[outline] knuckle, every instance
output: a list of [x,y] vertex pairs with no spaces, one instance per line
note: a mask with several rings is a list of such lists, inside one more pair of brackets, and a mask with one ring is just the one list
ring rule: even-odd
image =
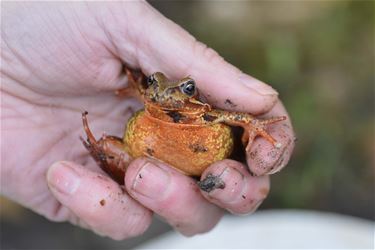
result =
[[134,214],[128,218],[131,218],[131,221],[128,222],[128,228],[131,229],[125,233],[124,237],[129,238],[141,235],[148,229],[151,224],[152,220],[152,214],[149,210],[145,212],[140,214]]
[[87,207],[82,215],[83,218],[84,216],[84,220],[88,222],[87,223],[94,225],[95,224],[99,221],[100,221],[103,216],[103,214],[99,208],[100,207],[96,206],[92,205],[93,206],[87,206]]
[[182,219],[176,222],[172,226],[184,235],[188,237],[193,236],[197,234],[202,234],[212,230],[218,222],[219,222],[223,215],[223,210],[215,206],[211,206],[213,210],[204,212],[197,214],[197,213],[187,218]]
[[[117,220],[113,226],[106,225],[103,229],[102,223],[97,225],[97,227],[92,228],[97,228],[96,233],[103,235],[106,235],[112,239],[117,240],[123,240],[135,237],[143,234],[149,227],[152,221],[152,213],[148,211],[144,213],[130,213],[125,217],[125,221]],[[100,234],[98,228],[101,227]]]
[[116,233],[112,233],[114,234],[107,236],[114,240],[119,241],[124,240],[132,237],[130,236],[126,233],[122,232],[114,232]]
[[57,201],[56,201],[53,208],[54,209],[48,210],[44,213],[44,215],[47,219],[52,221],[55,222],[63,222],[69,220],[72,216],[72,214],[70,210]]

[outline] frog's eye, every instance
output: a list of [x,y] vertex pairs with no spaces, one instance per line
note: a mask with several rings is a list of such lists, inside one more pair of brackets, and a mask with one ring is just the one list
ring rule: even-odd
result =
[[155,78],[154,74],[150,75],[147,79],[147,85],[150,86],[155,84],[156,82],[157,84],[157,80]]
[[193,96],[195,93],[196,88],[195,87],[195,82],[192,80],[190,80],[180,86],[181,89],[183,93],[189,96]]

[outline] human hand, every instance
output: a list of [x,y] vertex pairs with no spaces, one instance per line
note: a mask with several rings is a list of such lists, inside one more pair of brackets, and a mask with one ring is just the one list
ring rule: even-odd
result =
[[[269,189],[269,174],[278,171],[286,165],[293,148],[293,134],[290,119],[269,127],[270,133],[284,145],[282,149],[274,152],[271,145],[262,138],[257,138],[247,159],[251,171],[260,177],[251,176],[243,164],[230,160],[220,161],[209,167],[203,175],[202,179],[209,174],[219,175],[226,184],[226,189],[216,189],[209,193],[200,190],[192,179],[159,162],[143,158],[136,160],[130,164],[125,177],[126,187],[122,187],[110,179],[98,168],[77,138],[83,134],[80,116],[83,110],[90,110],[90,126],[97,134],[105,130],[111,134],[121,135],[125,120],[140,106],[133,100],[121,100],[113,96],[114,90],[123,87],[127,81],[122,65],[140,69],[146,74],[158,71],[164,72],[168,77],[176,79],[189,75],[196,80],[200,90],[215,107],[271,116],[287,115],[275,91],[265,84],[244,74],[239,70],[226,62],[215,52],[196,40],[181,28],[164,17],[145,2],[109,3],[4,3],[3,15],[1,59],[2,141],[1,192],[8,197],[54,221],[68,221],[116,239],[122,239],[141,234],[150,224],[153,212],[160,215],[179,231],[186,235],[192,235],[210,230],[219,220],[223,213],[223,208],[237,214],[252,212],[266,196]],[[138,176],[140,170],[144,172],[142,180]],[[167,190],[162,195],[156,190]]]

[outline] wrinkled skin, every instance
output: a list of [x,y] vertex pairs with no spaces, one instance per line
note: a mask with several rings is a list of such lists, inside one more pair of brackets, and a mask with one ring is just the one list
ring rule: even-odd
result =
[[[126,186],[122,187],[106,176],[91,159],[78,139],[83,134],[80,116],[83,110],[90,110],[91,126],[95,133],[107,132],[113,134],[121,134],[123,125],[139,104],[133,99],[121,100],[113,96],[113,91],[127,84],[122,68],[124,63],[131,67],[140,69],[146,74],[156,71],[165,72],[169,77],[177,79],[189,74],[202,84],[199,88],[211,104],[223,108],[257,114],[266,113],[266,117],[287,115],[274,90],[268,86],[246,75],[227,63],[212,50],[200,43],[179,27],[161,15],[145,2],[99,4],[101,3],[29,3],[6,3],[2,5],[1,82],[1,193],[17,202],[54,221],[68,221],[118,240],[142,234],[150,224],[153,212],[157,213],[184,235],[192,235],[210,230],[219,221],[224,209],[236,214],[252,213],[267,195],[269,188],[268,174],[276,172],[285,166],[293,149],[293,133],[289,119],[269,129],[270,133],[284,145],[278,154],[261,138],[256,140],[248,157],[248,163],[253,173],[263,176],[252,177],[243,164],[229,160],[217,162],[207,169],[202,178],[209,174],[220,175],[228,188],[214,190],[209,193],[200,191],[193,180],[175,171],[165,164],[144,158],[133,161],[128,168],[125,179]],[[235,196],[231,191],[235,182],[237,190]],[[235,105],[228,105],[227,96]],[[158,36],[165,39],[153,39]]]

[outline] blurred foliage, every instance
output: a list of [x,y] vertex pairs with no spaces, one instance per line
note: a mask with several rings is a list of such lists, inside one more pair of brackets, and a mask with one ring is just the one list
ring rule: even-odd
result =
[[374,122],[374,1],[169,1],[152,1],[151,3],[165,15],[186,29],[198,39],[219,52],[224,58],[244,71],[274,86],[278,91],[293,121],[298,138],[295,152],[289,166],[283,171],[273,177],[271,196],[262,208],[274,208],[278,207],[316,209],[344,213],[374,219]]

